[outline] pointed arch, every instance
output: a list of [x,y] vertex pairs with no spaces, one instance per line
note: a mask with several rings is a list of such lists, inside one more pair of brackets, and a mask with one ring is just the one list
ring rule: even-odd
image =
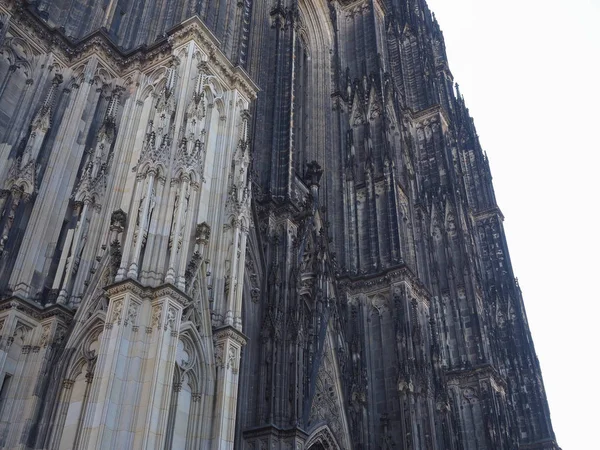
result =
[[305,450],[342,450],[337,441],[328,425],[321,425],[315,429],[307,440],[305,446]]
[[31,59],[35,54],[29,43],[24,39],[15,35],[14,37],[9,38],[5,44],[5,47],[8,48],[15,57],[15,62],[20,61],[27,61]]
[[330,51],[333,47],[333,28],[329,18],[329,8],[325,0],[301,0],[298,4],[298,18],[296,22],[297,36],[294,50],[295,54],[294,95],[294,168],[299,175],[303,172],[305,163],[316,159],[323,166],[326,162],[327,135],[330,128],[327,124],[330,119],[331,101],[331,95],[334,91],[333,84],[332,56]]
[[[181,324],[180,338],[189,349],[195,352],[194,356],[195,360],[192,366],[185,368],[185,372],[193,369],[194,377],[197,381],[196,387],[199,393],[204,394],[210,394],[213,381],[213,376],[211,367],[213,365],[214,353],[208,349],[212,348],[212,338],[207,334],[201,335],[197,328],[189,321]],[[205,324],[200,328],[206,333],[207,330],[210,334],[210,314],[203,314]],[[204,310],[208,313],[208,309]]]
[[210,425],[211,405],[211,400],[213,394],[212,389],[214,382],[211,369],[213,354],[207,349],[210,344],[210,336],[202,337],[194,325],[188,321],[182,324],[178,345],[178,353],[176,359],[172,385],[173,389],[168,415],[166,448],[183,448],[191,435],[198,433],[206,433],[210,431],[202,428]]
[[68,339],[65,353],[66,357],[60,365],[58,376],[56,380],[59,384],[57,401],[54,408],[53,419],[49,436],[50,448],[77,448],[84,424],[86,410],[90,396],[91,383],[97,359],[97,351],[104,328],[104,316],[99,311],[88,320],[76,324]]
[[300,0],[298,5],[302,19],[301,23],[309,44],[315,52],[324,53],[330,48],[333,42],[333,30],[327,19],[329,16],[329,8],[325,0]]

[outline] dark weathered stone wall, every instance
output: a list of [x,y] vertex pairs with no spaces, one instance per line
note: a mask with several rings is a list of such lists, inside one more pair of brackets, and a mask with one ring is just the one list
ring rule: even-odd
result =
[[[443,35],[423,0],[378,2],[282,2],[275,6],[255,5],[249,69],[263,90],[255,107],[254,168],[260,193],[255,197],[261,208],[286,209],[295,202],[294,176],[303,177],[302,162],[316,160],[324,170],[319,193],[328,223],[340,284],[340,333],[345,343],[337,351],[344,368],[342,379],[353,441],[356,448],[381,448],[392,444],[404,448],[506,448],[553,439],[546,401],[519,293],[510,266],[502,225],[502,216],[495,201],[489,168],[462,97],[456,92],[446,57]],[[280,276],[289,278],[289,262],[267,251],[267,271],[288,267]],[[253,425],[275,424],[285,428],[287,417],[255,419]],[[266,241],[281,233],[275,226],[260,224]],[[294,302],[287,299],[280,321],[285,323]],[[275,389],[267,395],[283,399],[287,394]],[[280,238],[265,246],[282,250]],[[267,306],[266,317],[279,309]]]
[[196,14],[212,31],[220,42],[223,50],[232,61],[245,61],[246,44],[242,42],[247,37],[252,0],[241,1],[227,0],[212,1],[208,0],[193,1],[189,0],[157,1],[113,0],[109,1],[41,0],[28,6],[38,14],[50,27],[58,29],[68,37],[74,40],[79,40],[100,29],[104,30],[118,46],[127,52],[141,46],[149,46],[163,37],[168,30]]

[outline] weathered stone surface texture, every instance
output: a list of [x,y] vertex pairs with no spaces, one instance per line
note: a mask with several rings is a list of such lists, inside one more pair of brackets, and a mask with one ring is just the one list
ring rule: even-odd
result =
[[495,200],[488,161],[480,146],[474,124],[449,70],[442,33],[424,0],[3,0],[0,4],[0,448],[39,449],[222,449],[273,450],[332,449],[476,450],[519,449],[557,450],[540,370],[528,327],[521,293],[511,267],[501,212]]

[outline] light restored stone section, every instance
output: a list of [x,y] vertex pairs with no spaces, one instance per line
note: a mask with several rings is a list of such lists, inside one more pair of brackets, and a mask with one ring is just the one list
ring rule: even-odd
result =
[[65,343],[68,327],[72,322],[72,313],[64,308],[57,306],[42,311],[34,304],[30,304],[14,299],[0,302],[0,371],[3,375],[2,384],[2,409],[0,413],[0,445],[4,448],[14,448],[19,446],[23,435],[31,432],[34,423],[31,419],[42,405],[43,393],[50,380],[40,377],[52,370],[52,360]]
[[216,439],[216,449],[230,449],[234,447],[236,417],[238,393],[238,385],[241,351],[246,342],[246,337],[237,329],[229,325],[215,329],[213,337],[215,344],[215,364],[217,372],[217,381],[215,395],[215,417],[213,435]]
[[133,281],[126,281],[108,289],[110,301],[94,374],[82,437],[80,445],[90,448],[105,448],[123,445],[138,448],[161,448],[165,446],[166,425],[175,368],[175,358],[183,308],[190,299],[167,287],[149,292]]
[[[12,48],[26,47],[25,57],[40,58],[33,75],[40,80],[39,106],[31,106],[26,127],[22,129],[24,152],[3,144],[0,206],[9,219],[0,221],[0,251],[3,288],[11,290],[7,311],[30,311],[6,314],[3,327],[8,334],[0,351],[0,369],[6,374],[0,409],[0,445],[5,447],[86,448],[234,448],[240,353],[244,342],[241,319],[246,240],[250,225],[250,105],[258,89],[241,67],[234,67],[204,23],[196,16],[173,27],[158,45],[123,57],[100,33],[80,47],[63,40],[54,45],[40,37],[33,16],[23,10],[7,10],[8,17],[15,13],[20,27],[1,28]],[[215,363],[215,350],[224,346],[226,363]],[[213,327],[225,327],[229,330],[213,338]],[[60,313],[60,321],[47,319]]]

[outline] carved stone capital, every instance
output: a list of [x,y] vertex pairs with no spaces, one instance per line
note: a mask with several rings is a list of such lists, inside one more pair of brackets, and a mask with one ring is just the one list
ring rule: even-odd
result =
[[237,343],[241,346],[244,346],[247,342],[247,336],[232,326],[226,325],[213,330],[213,336],[216,342],[222,342],[228,339],[230,339]]

